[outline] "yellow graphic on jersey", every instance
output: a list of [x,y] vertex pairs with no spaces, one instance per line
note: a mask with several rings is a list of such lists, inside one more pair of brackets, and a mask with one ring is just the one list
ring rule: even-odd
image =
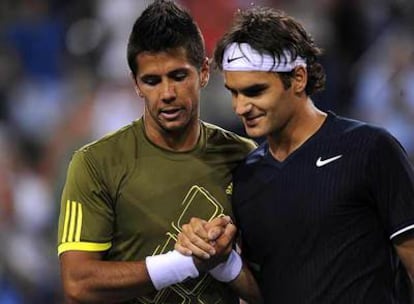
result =
[[[178,234],[181,230],[182,225],[188,223],[192,217],[198,217],[209,221],[223,214],[224,207],[204,188],[194,184],[188,192],[181,204],[183,208],[177,220],[171,223],[172,230],[166,233],[167,238],[164,244],[159,245],[154,251],[153,255],[164,254],[173,248],[177,238]],[[198,303],[202,304],[213,303],[217,304],[222,303],[222,299],[218,296],[211,296],[212,291],[209,287],[213,280],[208,274],[195,280],[188,280],[179,284],[176,284],[154,293],[152,297],[147,296],[136,299],[136,303],[149,304],[174,303],[184,304],[191,303]],[[210,298],[205,298],[205,294],[209,294]]]
[[226,194],[228,195],[232,195],[233,191],[233,184],[231,181],[230,183],[226,189]]

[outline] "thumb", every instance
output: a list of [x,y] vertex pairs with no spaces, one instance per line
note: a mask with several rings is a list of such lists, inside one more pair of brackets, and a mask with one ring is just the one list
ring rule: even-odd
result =
[[224,233],[225,229],[221,226],[214,226],[216,227],[212,227],[208,232],[208,237],[209,241],[214,241],[218,238]]

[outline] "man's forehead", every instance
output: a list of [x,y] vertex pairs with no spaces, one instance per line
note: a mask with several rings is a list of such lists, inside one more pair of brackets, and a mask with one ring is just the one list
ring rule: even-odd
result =
[[148,74],[164,74],[169,73],[175,70],[184,69],[191,69],[192,65],[187,58],[185,53],[179,52],[143,52],[137,55],[136,61],[139,75]]
[[246,71],[224,71],[224,80],[226,88],[239,89],[246,88],[259,85],[268,85],[278,77],[277,73],[270,72]]

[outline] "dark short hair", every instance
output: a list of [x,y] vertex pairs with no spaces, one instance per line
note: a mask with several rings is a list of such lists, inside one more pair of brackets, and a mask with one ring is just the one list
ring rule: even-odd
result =
[[[240,10],[236,13],[235,18],[231,27],[221,38],[217,44],[214,53],[214,63],[217,68],[223,70],[222,62],[225,50],[227,46],[234,42],[241,43],[247,43],[261,54],[268,54],[275,57],[279,60],[284,59],[284,50],[288,50],[294,59],[298,56],[305,58],[307,63],[308,81],[305,91],[309,95],[324,89],[325,85],[326,77],[323,67],[318,61],[318,57],[322,54],[322,50],[316,46],[311,35],[307,33],[301,24],[293,18],[287,15],[282,11],[266,7],[255,7],[244,10]],[[290,87],[291,79],[293,72],[279,72],[285,88]]]
[[181,47],[185,49],[189,62],[197,68],[201,68],[205,55],[204,39],[198,26],[189,13],[182,7],[172,1],[166,0],[156,0],[145,9],[140,16],[136,19],[129,37],[127,49],[127,58],[129,67],[135,78],[139,67],[137,67],[136,58],[141,52],[146,52],[155,53],[173,50]]

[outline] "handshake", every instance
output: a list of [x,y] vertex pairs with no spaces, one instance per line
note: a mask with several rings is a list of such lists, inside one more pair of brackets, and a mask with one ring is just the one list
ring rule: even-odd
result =
[[[235,278],[217,278],[215,274],[217,266],[223,266],[222,263],[227,262],[232,258],[240,260],[240,257],[234,258],[239,255],[234,251],[235,239],[237,229],[229,216],[222,216],[216,218],[209,222],[198,218],[192,218],[189,223],[182,226],[182,231],[178,236],[175,246],[175,250],[186,256],[192,256],[195,264],[198,270],[203,272],[208,271],[218,280],[226,282],[230,281]],[[240,265],[241,269],[241,260]]]
[[230,282],[237,278],[241,271],[242,267],[242,260],[238,253],[234,250],[237,228],[232,222],[230,216],[222,216],[216,218],[209,222],[198,218],[192,218],[188,224],[183,225],[175,246],[175,250],[164,254],[147,257],[146,260],[147,269],[155,288],[159,290],[170,285],[180,282],[190,277],[195,278],[199,276],[200,272],[208,272],[217,280],[223,282]]

